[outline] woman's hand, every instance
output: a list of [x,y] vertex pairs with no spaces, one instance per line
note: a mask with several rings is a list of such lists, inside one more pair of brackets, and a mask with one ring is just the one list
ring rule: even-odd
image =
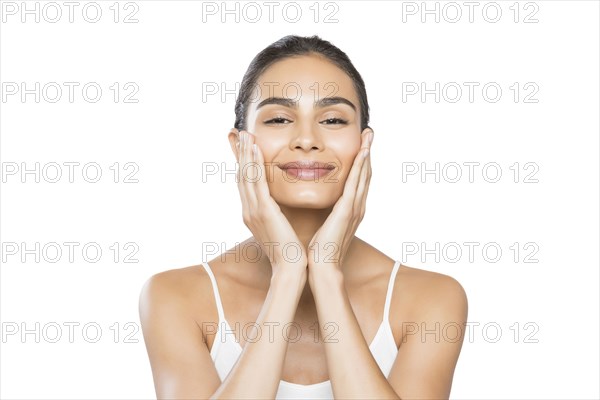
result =
[[[293,228],[281,210],[279,206],[271,196],[269,191],[263,156],[258,144],[254,146],[254,136],[245,130],[238,133],[238,160],[239,166],[237,178],[238,186],[242,204],[243,221],[250,230],[267,255],[271,263],[274,275],[283,268],[301,273],[307,274],[307,255],[305,250]],[[292,259],[285,254],[298,255],[297,259]],[[295,250],[283,251],[291,246]]]
[[365,214],[366,202],[371,175],[371,165],[369,152],[374,133],[369,129],[362,137],[361,148],[356,156],[351,170],[346,180],[343,193],[334,206],[329,216],[313,237],[308,247],[308,267],[309,271],[327,268],[341,268],[345,255],[357,229]]

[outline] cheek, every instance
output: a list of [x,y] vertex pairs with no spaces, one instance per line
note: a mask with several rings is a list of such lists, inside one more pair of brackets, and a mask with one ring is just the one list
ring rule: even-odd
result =
[[286,144],[281,138],[274,135],[267,135],[258,133],[260,134],[255,134],[255,142],[260,149],[263,155],[265,162],[270,162],[277,157],[277,155]]
[[338,158],[342,165],[343,173],[345,175],[349,172],[360,149],[360,145],[361,143],[360,138],[358,135],[352,139],[349,139],[332,141],[328,146]]
[[278,159],[278,154],[281,150],[283,144],[273,138],[263,135],[256,135],[255,138],[255,142],[259,148],[262,154],[264,160],[266,173],[267,174],[268,182],[272,182],[274,178],[273,174],[279,169],[275,166],[274,161],[282,161]]

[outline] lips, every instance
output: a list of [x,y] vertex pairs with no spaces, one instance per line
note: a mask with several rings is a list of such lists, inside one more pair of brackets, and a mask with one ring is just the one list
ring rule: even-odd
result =
[[285,170],[290,169],[321,169],[332,170],[336,167],[333,163],[329,163],[307,160],[297,160],[295,161],[277,165],[281,168]]
[[330,162],[329,163],[307,160],[296,160],[288,163],[278,164],[279,168],[285,171],[285,178],[287,181],[290,177],[304,181],[307,181],[311,180],[317,182],[323,177],[331,173],[335,168],[335,164]]

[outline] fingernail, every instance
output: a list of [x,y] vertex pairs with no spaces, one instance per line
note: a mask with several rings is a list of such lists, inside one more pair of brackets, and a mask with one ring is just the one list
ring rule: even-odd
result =
[[363,158],[366,158],[367,157],[369,153],[369,149],[366,149],[363,154]]
[[370,131],[369,136],[369,144],[371,144],[373,140],[374,132],[372,131]]

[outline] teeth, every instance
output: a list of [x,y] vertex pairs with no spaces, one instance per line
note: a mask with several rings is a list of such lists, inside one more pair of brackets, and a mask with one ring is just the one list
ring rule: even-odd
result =
[[321,167],[310,167],[294,166],[290,166],[288,167],[283,168],[286,169],[304,169],[302,170],[311,169],[331,169],[333,168]]
[[299,162],[292,162],[285,165],[280,166],[280,168],[285,169],[300,169],[304,170],[313,169],[323,169],[330,170],[334,169],[334,167],[327,163],[328,164],[321,164],[317,163],[315,164],[311,164]]

